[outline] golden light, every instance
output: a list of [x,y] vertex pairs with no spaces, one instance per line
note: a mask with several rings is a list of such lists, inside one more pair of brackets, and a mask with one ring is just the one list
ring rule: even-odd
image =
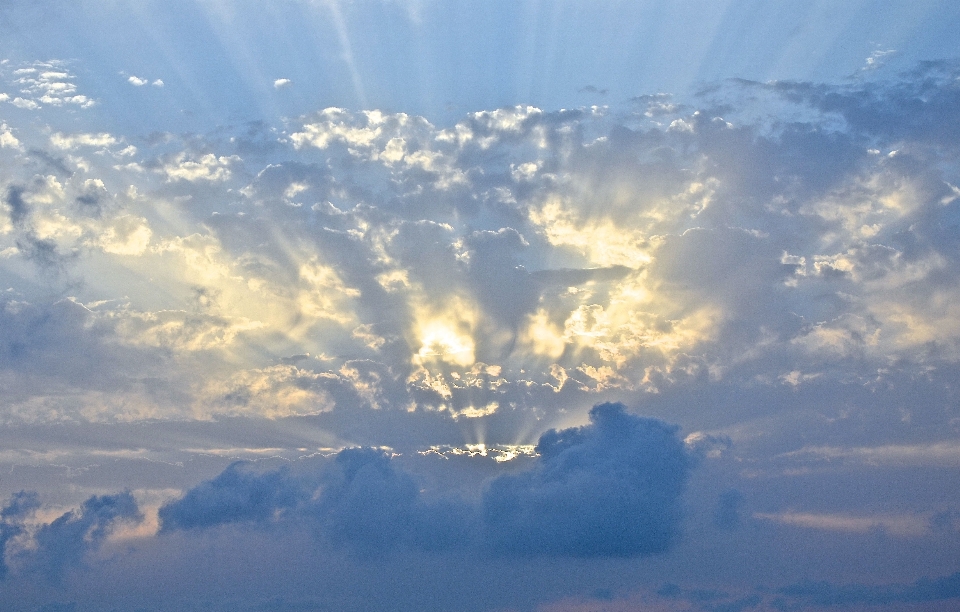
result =
[[450,309],[439,313],[431,313],[425,309],[420,309],[416,316],[415,335],[420,347],[414,357],[414,362],[419,365],[434,362],[440,362],[463,367],[472,366],[475,361],[475,343],[473,338],[476,316],[472,307],[467,301],[460,298],[455,298],[450,301]]

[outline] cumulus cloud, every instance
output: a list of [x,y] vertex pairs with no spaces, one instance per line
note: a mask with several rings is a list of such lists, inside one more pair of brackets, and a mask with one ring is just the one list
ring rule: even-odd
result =
[[74,74],[70,71],[66,62],[58,60],[40,61],[24,64],[12,71],[9,82],[18,89],[21,95],[15,97],[10,101],[13,105],[24,109],[33,110],[45,107],[70,107],[89,108],[95,104],[94,100],[78,92]]
[[370,448],[350,448],[337,453],[333,459],[321,465],[319,471],[293,476],[284,469],[263,473],[250,472],[245,464],[235,463],[214,479],[192,489],[182,498],[160,508],[161,533],[187,529],[201,529],[232,523],[314,527],[328,542],[367,554],[381,554],[399,546],[433,549],[463,548],[476,542],[474,512],[462,502],[424,499],[413,476],[400,469],[383,451]]
[[[22,492],[15,495],[0,514],[0,545],[0,559],[6,552],[6,558],[12,559],[18,573],[37,574],[54,583],[60,583],[68,571],[80,566],[88,554],[97,551],[118,526],[124,522],[135,523],[142,521],[143,517],[133,496],[128,492],[113,495],[91,496],[78,509],[69,511],[50,522],[28,527],[24,520],[40,506],[35,496]],[[10,569],[3,564],[4,574]]]
[[678,534],[681,517],[680,500],[692,463],[673,426],[628,414],[622,404],[602,404],[592,408],[590,425],[543,434],[535,450],[540,454],[531,470],[498,476],[489,483],[478,506],[460,498],[423,496],[414,477],[396,466],[384,452],[375,449],[353,448],[341,451],[316,474],[293,478],[285,469],[258,474],[246,471],[244,464],[234,464],[214,479],[189,490],[185,496],[160,508],[161,532],[211,527],[231,523],[275,524],[287,521],[315,523],[328,540],[372,555],[401,545],[431,550],[484,550],[497,554],[529,556],[625,557],[666,552]]
[[428,500],[421,497],[419,488],[413,477],[394,466],[385,454],[377,450],[360,448],[341,451],[334,460],[333,465],[321,477],[321,494],[311,512],[319,522],[325,533],[333,542],[350,546],[366,554],[378,554],[397,546],[411,546],[427,549],[463,548],[475,543],[473,509],[453,500]]
[[6,123],[0,123],[0,148],[22,149],[22,146],[20,142],[12,132]]
[[41,107],[36,101],[28,99],[23,98],[18,96],[19,97],[14,98],[11,103],[15,106],[19,108],[32,110]]
[[498,548],[521,554],[557,554],[577,556],[630,556],[665,552],[677,535],[681,515],[680,500],[690,468],[690,459],[676,434],[677,429],[655,420],[637,418],[625,412],[622,404],[597,405],[590,411],[591,425],[579,428],[546,432],[536,446],[541,459],[532,471],[514,475],[504,475],[493,481],[484,495],[483,508],[489,536]]
[[6,557],[6,551],[8,543],[25,533],[24,520],[41,505],[37,493],[22,491],[13,495],[8,503],[0,512],[0,580],[5,579],[10,570]]
[[162,507],[159,512],[162,531],[200,529],[226,523],[248,521],[261,522],[277,520],[279,512],[292,507],[303,501],[304,489],[283,470],[259,474],[244,471],[244,463],[236,462],[215,478],[192,489],[180,500]]
[[189,158],[184,154],[180,154],[163,166],[163,171],[170,181],[182,180],[191,182],[202,181],[216,182],[227,180],[231,175],[230,166],[235,163],[241,161],[238,156],[217,156],[213,154],[205,154],[196,159]]

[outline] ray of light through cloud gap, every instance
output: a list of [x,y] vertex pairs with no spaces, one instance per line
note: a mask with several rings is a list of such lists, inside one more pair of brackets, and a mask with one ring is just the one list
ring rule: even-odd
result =
[[353,46],[347,24],[342,13],[339,0],[321,0],[318,4],[328,10],[337,34],[341,49],[341,59],[348,68],[355,95],[360,108],[368,108],[367,98],[359,69],[354,58]]

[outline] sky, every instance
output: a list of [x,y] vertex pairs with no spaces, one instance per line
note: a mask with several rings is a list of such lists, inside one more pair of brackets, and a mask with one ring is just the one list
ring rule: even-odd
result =
[[927,612],[960,606],[960,40],[960,5],[935,1],[720,1],[214,0],[4,0],[0,2],[0,602],[15,612],[307,611],[646,612]]

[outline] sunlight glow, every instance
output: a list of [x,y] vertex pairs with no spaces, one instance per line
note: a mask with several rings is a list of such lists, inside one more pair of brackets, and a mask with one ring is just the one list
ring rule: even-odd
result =
[[475,343],[472,336],[475,325],[476,315],[463,298],[452,298],[451,308],[441,313],[431,313],[423,308],[419,311],[415,323],[414,332],[420,347],[414,357],[414,362],[421,365],[440,362],[463,367],[471,366],[475,361]]

